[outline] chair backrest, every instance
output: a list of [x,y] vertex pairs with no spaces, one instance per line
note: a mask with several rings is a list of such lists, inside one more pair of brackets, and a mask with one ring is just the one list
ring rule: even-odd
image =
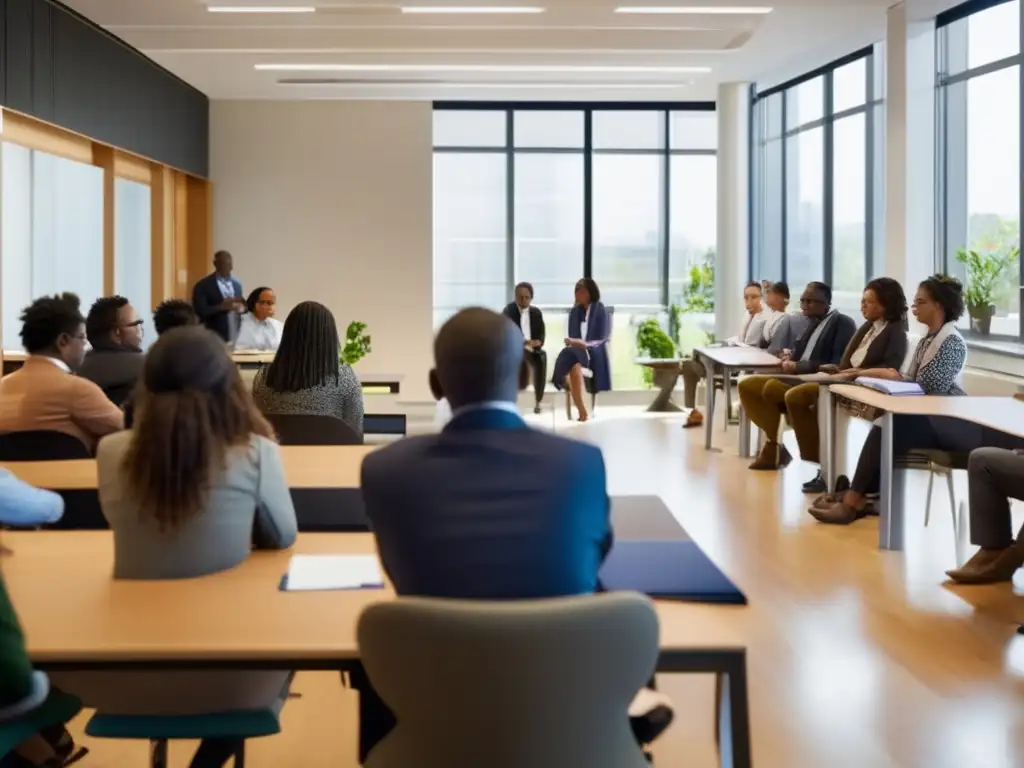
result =
[[88,448],[77,438],[62,432],[45,430],[33,430],[31,431],[10,432],[0,435],[0,461],[40,461],[86,459],[91,457]]
[[364,443],[362,437],[350,426],[341,419],[325,415],[299,415],[265,414],[276,431],[280,445],[356,445]]
[[918,345],[922,337],[918,333],[908,332],[907,337],[908,344],[907,351],[901,370],[902,373],[906,373],[909,369],[912,363]]
[[647,764],[629,726],[628,708],[634,696],[652,675],[658,655],[658,620],[650,600],[638,594],[623,592],[546,600],[495,602],[410,598],[370,605],[361,616],[357,629],[361,658],[375,690],[396,714],[397,726],[369,755],[366,768],[398,768],[411,765],[453,768],[564,768],[571,765],[592,768],[643,768]]

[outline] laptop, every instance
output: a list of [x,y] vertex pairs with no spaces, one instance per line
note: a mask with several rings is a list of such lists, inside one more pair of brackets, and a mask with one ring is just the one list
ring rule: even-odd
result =
[[599,580],[605,591],[628,590],[644,593],[652,598],[693,602],[747,605],[747,598],[716,565],[692,541],[640,540],[616,540],[599,573]]

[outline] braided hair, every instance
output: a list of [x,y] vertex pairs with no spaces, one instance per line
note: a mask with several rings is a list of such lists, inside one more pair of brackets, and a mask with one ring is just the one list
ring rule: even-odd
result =
[[318,302],[307,301],[299,304],[289,313],[284,324],[280,344],[273,361],[267,370],[265,380],[267,387],[278,392],[294,392],[337,383],[339,378],[339,364],[340,342],[335,318],[329,309]]

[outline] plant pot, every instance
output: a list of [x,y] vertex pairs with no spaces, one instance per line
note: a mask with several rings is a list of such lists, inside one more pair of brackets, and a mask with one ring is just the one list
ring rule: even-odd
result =
[[987,308],[976,308],[971,311],[971,326],[972,330],[982,335],[989,335],[991,330],[991,324],[992,318],[995,314],[995,306],[990,304]]

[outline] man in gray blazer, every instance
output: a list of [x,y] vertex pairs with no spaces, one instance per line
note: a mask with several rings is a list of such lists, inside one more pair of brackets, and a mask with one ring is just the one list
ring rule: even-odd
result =
[[91,307],[86,320],[86,333],[92,349],[86,354],[83,364],[78,373],[82,377],[94,382],[115,405],[122,406],[127,399],[142,372],[145,357],[142,350],[143,328],[144,321],[126,297],[116,296],[99,298]]

